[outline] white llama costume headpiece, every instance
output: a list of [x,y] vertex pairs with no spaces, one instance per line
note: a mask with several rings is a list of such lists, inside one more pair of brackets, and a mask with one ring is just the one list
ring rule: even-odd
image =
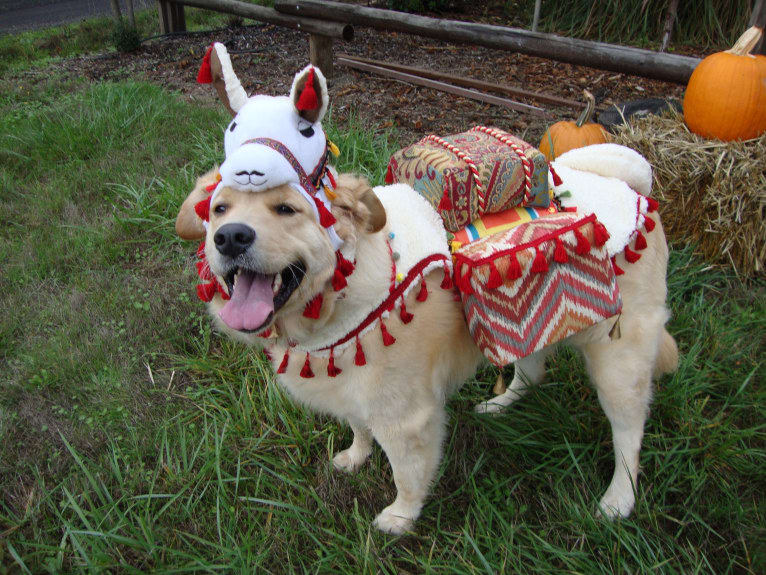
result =
[[211,196],[211,202],[219,190],[225,186],[241,191],[258,192],[288,183],[301,194],[311,206],[318,222],[327,232],[334,249],[338,250],[344,242],[334,230],[335,219],[330,212],[331,203],[326,190],[335,188],[334,176],[326,164],[330,145],[320,123],[328,108],[328,96],[326,80],[320,70],[310,65],[299,72],[294,78],[289,96],[255,95],[249,98],[233,70],[230,58],[224,45],[216,42],[208,50],[197,78],[199,82],[214,84],[223,102],[234,116],[224,135],[225,160],[220,167],[220,180]]

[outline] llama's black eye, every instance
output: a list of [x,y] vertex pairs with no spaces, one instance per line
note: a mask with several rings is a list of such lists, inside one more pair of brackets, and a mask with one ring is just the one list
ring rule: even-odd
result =
[[236,122],[232,122],[229,128],[229,131],[232,132],[233,132],[236,127]]
[[300,132],[304,137],[308,138],[313,136],[315,132],[312,126],[308,126],[307,128],[300,130]]
[[290,206],[286,204],[280,204],[276,206],[275,210],[278,215],[290,215],[295,214],[296,210]]

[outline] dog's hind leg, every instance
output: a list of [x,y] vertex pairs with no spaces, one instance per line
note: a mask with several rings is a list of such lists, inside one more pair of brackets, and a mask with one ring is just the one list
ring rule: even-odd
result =
[[368,428],[360,421],[350,418],[349,423],[353,433],[353,440],[350,447],[337,453],[333,458],[333,464],[336,469],[349,473],[356,471],[367,459],[371,453],[373,440],[372,435]]
[[624,338],[606,343],[595,343],[582,347],[591,379],[596,387],[601,405],[611,425],[615,458],[615,467],[612,480],[599,505],[599,512],[608,518],[627,517],[633,509],[635,502],[635,489],[639,466],[639,457],[645,420],[647,416],[652,393],[651,376],[657,349],[656,340],[661,334],[661,323],[654,338],[644,329],[650,326],[633,326],[641,334],[626,337],[625,324],[622,330]]
[[504,393],[500,394],[489,400],[477,404],[474,409],[478,413],[498,413],[515,401],[524,396],[531,386],[541,382],[545,373],[545,360],[554,348],[545,348],[514,363],[514,377]]
[[432,405],[401,417],[397,423],[392,425],[390,420],[386,426],[372,428],[374,436],[385,452],[391,465],[397,492],[395,501],[379,513],[374,522],[375,526],[384,532],[400,534],[410,530],[419,515],[440,462],[444,432],[445,413],[441,405]]

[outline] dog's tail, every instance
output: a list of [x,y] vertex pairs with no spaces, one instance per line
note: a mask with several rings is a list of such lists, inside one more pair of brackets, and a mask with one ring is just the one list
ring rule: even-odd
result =
[[672,373],[677,370],[679,358],[677,344],[673,337],[663,328],[659,347],[659,351],[656,362],[654,372],[655,377],[659,377],[662,375]]

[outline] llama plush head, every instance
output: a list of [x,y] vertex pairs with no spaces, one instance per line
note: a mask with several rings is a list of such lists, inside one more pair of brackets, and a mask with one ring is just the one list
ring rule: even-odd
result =
[[[226,129],[224,137],[225,160],[220,167],[221,187],[229,187],[239,191],[258,192],[285,184],[292,184],[312,206],[318,219],[328,228],[329,201],[324,192],[326,174],[328,143],[321,122],[329,106],[326,80],[319,69],[309,65],[295,76],[289,96],[255,95],[249,98],[232,68],[230,58],[223,44],[215,43],[208,50],[198,76],[198,82],[213,83],[222,101],[234,117]],[[332,238],[336,239],[333,230],[327,229]]]

